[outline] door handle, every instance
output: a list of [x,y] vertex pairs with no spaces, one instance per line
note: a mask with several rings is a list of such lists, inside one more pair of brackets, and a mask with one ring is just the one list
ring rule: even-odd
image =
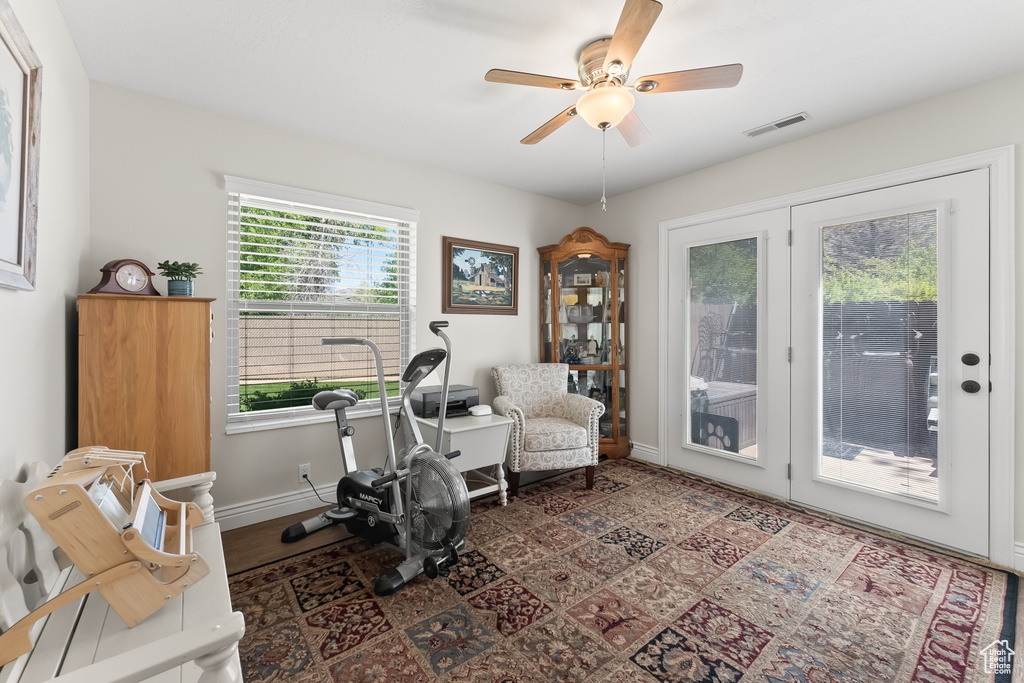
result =
[[962,368],[961,381],[960,387],[965,393],[972,394],[976,394],[981,390],[979,365],[981,360],[978,354],[972,352],[968,352],[961,355]]

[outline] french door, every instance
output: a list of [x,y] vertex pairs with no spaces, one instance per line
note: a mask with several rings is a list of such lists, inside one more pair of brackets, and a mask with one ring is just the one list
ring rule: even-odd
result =
[[987,168],[793,207],[792,422],[792,500],[982,556],[988,556],[989,476],[989,204]]
[[982,556],[989,555],[989,170],[982,169],[671,230],[667,242],[667,377],[673,381],[665,395],[668,423],[663,447],[671,466]]
[[784,498],[789,497],[789,367],[787,362],[789,325],[788,208],[726,219],[671,232],[668,244],[670,262],[680,266],[669,271],[668,291],[670,295],[668,377],[679,380],[668,393],[668,415],[673,416],[666,447],[669,465],[738,486]]

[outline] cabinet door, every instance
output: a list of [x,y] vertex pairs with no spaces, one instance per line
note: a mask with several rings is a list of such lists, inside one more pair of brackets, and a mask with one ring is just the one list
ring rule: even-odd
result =
[[209,304],[203,302],[167,302],[165,343],[166,363],[162,364],[163,371],[159,374],[161,387],[159,392],[162,408],[159,418],[166,447],[161,449],[166,455],[160,467],[163,478],[171,478],[209,470],[210,430],[210,377]]

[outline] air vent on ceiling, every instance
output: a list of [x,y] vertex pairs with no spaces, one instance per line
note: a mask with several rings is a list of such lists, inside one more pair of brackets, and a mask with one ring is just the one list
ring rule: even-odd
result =
[[776,130],[799,123],[810,118],[805,112],[802,112],[785,118],[744,132],[748,137],[754,137]]

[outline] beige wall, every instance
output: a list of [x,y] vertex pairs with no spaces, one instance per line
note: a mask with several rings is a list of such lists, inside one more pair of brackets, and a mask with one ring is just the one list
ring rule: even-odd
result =
[[0,363],[3,389],[0,393],[0,479],[18,476],[25,464],[39,459],[54,464],[76,439],[74,383],[67,380],[74,375],[75,336],[74,302],[79,286],[79,271],[89,245],[89,156],[88,79],[54,0],[11,0],[11,5],[42,65],[42,73],[37,270],[35,292],[0,288]]
[[[489,403],[495,393],[488,369],[497,362],[528,362],[538,354],[536,311],[538,271],[536,249],[579,226],[583,208],[300,134],[260,125],[95,82],[91,88],[92,136],[92,244],[84,272],[93,273],[110,258],[133,257],[150,264],[167,259],[200,262],[205,272],[196,282],[196,296],[216,297],[212,373],[212,466],[218,473],[217,506],[236,506],[302,490],[297,481],[297,464],[311,462],[314,482],[321,485],[337,480],[342,469],[333,423],[225,436],[225,320],[226,198],[223,179],[225,174],[420,210],[417,238],[417,336],[419,348],[438,345],[426,327],[429,320],[442,318],[440,273],[443,235],[520,247],[519,316],[448,315],[453,352],[452,382],[480,386],[482,401]],[[358,421],[356,443],[360,466],[378,466],[383,460],[383,430],[378,419]],[[164,279],[158,277],[157,287],[165,290]]]
[[[986,83],[732,161],[608,200],[607,214],[596,205],[588,206],[585,221],[612,239],[630,242],[632,307],[630,311],[630,380],[633,387],[651,387],[631,394],[632,438],[637,443],[658,447],[658,404],[659,222],[829,185],[1006,145],[1016,144],[1016,263],[1024,265],[1024,239],[1019,237],[1024,220],[1024,163],[1024,71]],[[1018,275],[1016,285],[1016,339],[1024,339],[1024,278]],[[1024,500],[1024,443],[1018,438],[1016,449],[1017,500]],[[1024,363],[1017,363],[1016,424],[1024,419]],[[1024,540],[1024,503],[1014,511],[1017,540]],[[774,134],[784,141],[785,130]]]

